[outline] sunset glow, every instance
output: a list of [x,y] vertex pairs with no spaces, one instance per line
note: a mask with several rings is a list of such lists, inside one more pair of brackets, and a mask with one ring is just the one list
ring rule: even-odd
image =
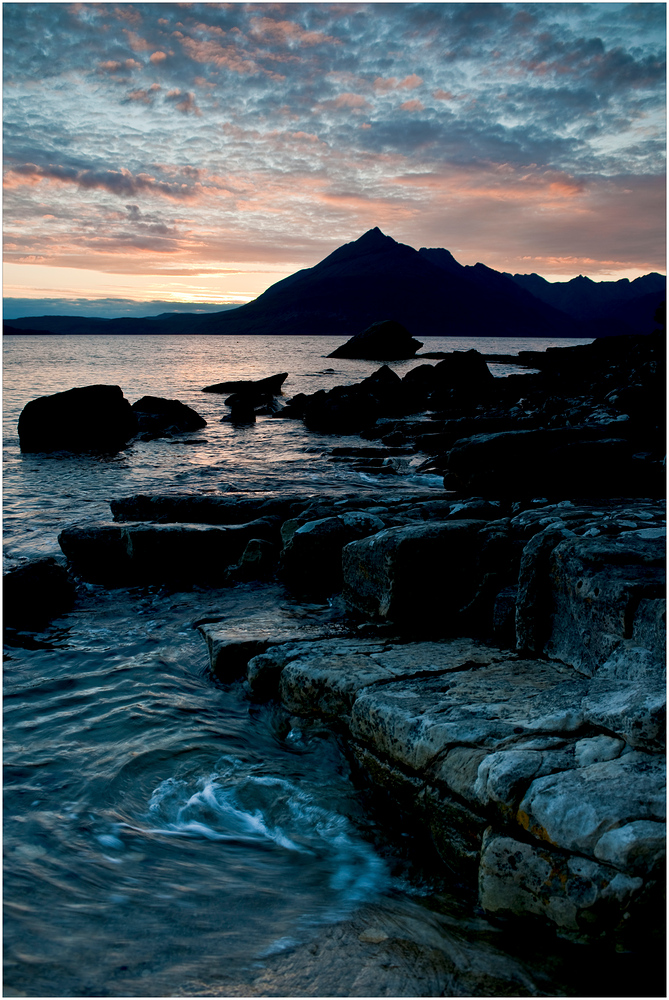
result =
[[230,303],[248,302],[278,279],[316,262],[373,226],[414,247],[447,247],[461,264],[484,263],[499,270],[567,279],[581,273],[600,281],[665,270],[665,4],[276,4],[189,4],[5,3],[4,9],[4,292],[5,298]]

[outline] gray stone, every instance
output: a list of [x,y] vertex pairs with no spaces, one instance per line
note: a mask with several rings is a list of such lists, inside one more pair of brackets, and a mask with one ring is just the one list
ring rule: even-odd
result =
[[245,673],[251,692],[258,697],[277,693],[280,676],[285,666],[293,660],[299,659],[320,658],[327,656],[335,658],[359,654],[370,654],[382,650],[384,646],[371,640],[349,639],[332,639],[305,641],[299,641],[303,636],[303,632],[295,631],[295,641],[271,646],[263,653],[252,658],[248,661]]
[[488,646],[475,640],[466,638],[457,638],[440,642],[411,642],[403,644],[390,645],[379,652],[370,653],[373,659],[398,677],[407,677],[414,674],[460,670],[476,666],[482,666],[508,657],[508,652]]
[[[634,614],[640,601],[662,598],[665,579],[663,537],[656,537],[656,529],[643,529],[639,531],[627,531],[616,537],[579,538],[562,542],[551,553],[549,570],[552,586],[553,612],[551,636],[545,648],[548,655],[571,665],[590,677],[608,660],[615,648],[622,640],[630,637]],[[652,648],[651,654],[663,659],[663,649]]]
[[539,847],[496,833],[490,827],[484,835],[479,873],[479,899],[485,910],[492,914],[524,916],[536,915],[554,924],[562,932],[575,937],[609,930],[619,922],[626,907],[643,885],[643,879],[627,875],[586,858],[567,856],[551,850],[545,845]]
[[638,820],[608,831],[598,840],[594,850],[595,858],[621,869],[644,875],[656,870],[665,859],[666,828],[665,824],[648,820]]
[[625,747],[624,740],[604,735],[579,740],[575,745],[574,752],[577,767],[586,767],[592,764],[614,759],[620,756]]
[[665,817],[665,763],[662,757],[633,750],[616,759],[535,779],[519,807],[518,820],[522,827],[533,836],[567,850],[593,856],[595,847],[604,833],[623,824],[639,820],[662,821]]
[[666,729],[666,672],[664,667],[649,650],[634,645],[633,640],[620,643],[596,674],[582,703],[584,715],[588,721],[618,734],[632,746],[658,751],[664,749]]
[[370,657],[359,654],[344,654],[337,656],[312,657],[291,661],[282,672],[279,688],[282,703],[292,712],[307,716],[316,715],[326,718],[341,718],[349,715],[354,701],[366,687],[378,681],[392,679],[392,673],[375,663]]
[[550,556],[553,549],[562,541],[575,535],[558,519],[557,523],[552,521],[536,533],[525,545],[520,562],[515,613],[516,648],[528,654],[541,655],[551,632],[551,620],[552,602],[551,583],[548,570]]
[[441,522],[428,522],[383,530],[369,538],[346,545],[342,554],[345,599],[355,608],[373,616],[415,624],[429,622],[433,627],[437,621],[442,634],[448,634],[456,625],[458,611],[470,601],[475,592],[474,560],[481,523],[478,519]]
[[453,746],[466,745],[495,749],[520,735],[572,733],[582,725],[583,717],[579,707],[587,682],[567,669],[538,661],[509,659],[475,669],[465,669],[444,675],[398,682],[365,691],[354,704],[351,725],[352,734],[392,760],[416,770],[424,770]]

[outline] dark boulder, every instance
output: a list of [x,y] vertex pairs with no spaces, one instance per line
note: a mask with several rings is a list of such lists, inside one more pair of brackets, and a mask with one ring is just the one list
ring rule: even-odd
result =
[[24,407],[17,424],[22,452],[51,452],[56,451],[113,453],[121,449],[137,432],[137,417],[119,386],[103,385],[93,385],[72,389],[33,400]]
[[362,332],[353,337],[343,345],[334,350],[328,357],[336,357],[358,359],[400,360],[414,357],[418,349],[424,345],[420,342],[414,339],[409,332],[402,324],[392,320],[387,320],[374,323]]
[[490,395],[495,388],[495,380],[488,367],[484,357],[474,349],[464,352],[455,351],[448,355],[434,367],[434,386],[429,403],[434,410],[447,406],[455,400],[478,400]]
[[137,416],[139,432],[157,436],[168,433],[180,433],[200,429],[206,426],[206,421],[196,411],[177,400],[171,400],[153,396],[144,396],[132,405],[132,410]]
[[278,395],[282,393],[282,386],[289,373],[281,373],[258,380],[249,380],[227,381],[211,385],[203,388],[202,392],[219,393],[242,393],[255,396]]
[[3,578],[3,613],[5,627],[24,631],[38,630],[42,628],[53,618],[70,610],[74,602],[75,589],[65,568],[50,557],[33,561],[10,571]]

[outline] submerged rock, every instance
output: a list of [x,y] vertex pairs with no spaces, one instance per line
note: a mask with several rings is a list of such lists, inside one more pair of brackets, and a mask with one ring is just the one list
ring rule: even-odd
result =
[[91,385],[37,398],[26,405],[19,418],[18,428],[21,450],[25,452],[51,452],[56,451],[113,453],[121,450],[136,433],[138,426],[137,417],[119,386],[103,385]]

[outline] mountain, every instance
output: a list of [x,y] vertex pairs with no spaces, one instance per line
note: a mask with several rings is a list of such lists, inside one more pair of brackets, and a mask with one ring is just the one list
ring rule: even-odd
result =
[[[463,266],[444,248],[413,248],[397,242],[374,227],[355,241],[341,246],[315,266],[300,270],[270,287],[255,300],[232,310],[207,314],[166,314],[148,319],[95,320],[78,317],[32,317],[11,320],[12,327],[25,330],[39,328],[56,333],[155,334],[185,333],[246,335],[261,334],[325,334],[351,337],[378,321],[390,319],[404,325],[413,336],[535,336],[552,337],[593,336],[567,296],[562,306],[548,300],[554,286],[535,275],[523,276],[503,274],[483,265]],[[655,294],[656,283],[643,288],[643,293]],[[625,304],[632,312],[636,301],[634,294]]]
[[654,320],[654,311],[666,295],[666,277],[655,271],[630,281],[626,279],[596,282],[587,277],[580,275],[566,282],[550,282],[535,273],[528,275],[504,275],[545,303],[554,307],[585,324],[592,337],[616,333],[650,333],[658,325]]

